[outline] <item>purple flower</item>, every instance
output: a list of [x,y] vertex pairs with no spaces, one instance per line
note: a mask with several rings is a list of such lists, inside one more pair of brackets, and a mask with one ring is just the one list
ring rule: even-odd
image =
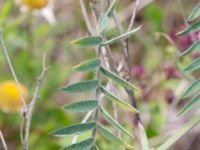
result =
[[200,57],[200,53],[198,52],[194,52],[196,53],[192,53],[191,57],[193,58],[191,59],[195,59]]
[[148,76],[147,71],[144,69],[145,68],[139,65],[137,65],[133,67],[131,72],[132,76],[136,79],[146,79]]
[[167,89],[164,94],[165,99],[167,102],[167,103],[171,104],[175,98],[175,94],[174,93],[171,89]]
[[179,72],[177,71],[179,70],[177,70],[175,65],[169,64],[171,65],[167,65],[164,67],[164,71],[166,79],[168,79],[179,78],[180,76]]

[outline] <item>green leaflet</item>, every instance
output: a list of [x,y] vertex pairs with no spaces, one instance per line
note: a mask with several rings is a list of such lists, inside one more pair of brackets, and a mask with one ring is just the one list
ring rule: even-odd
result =
[[74,69],[74,70],[82,72],[85,72],[94,70],[99,67],[101,63],[100,60],[101,59],[91,59],[86,61],[85,61],[78,65],[72,68]]
[[139,122],[138,126],[140,138],[142,150],[149,150],[149,148],[147,136],[144,128],[142,124],[140,123]]
[[200,2],[193,10],[191,14],[190,15],[187,20],[190,21],[192,21],[200,16]]
[[101,15],[99,19],[99,24],[98,22],[99,26],[99,31],[101,32],[106,29],[107,25],[108,27],[109,20],[108,16],[104,13],[102,14]]
[[107,41],[106,41],[100,45],[105,46],[110,45],[119,41],[130,36],[139,30],[140,30],[141,26],[138,27],[128,32],[113,38]]
[[106,12],[106,16],[111,17],[115,8],[118,1],[119,0],[113,0],[111,4]]
[[82,101],[69,104],[62,107],[65,111],[70,112],[87,112],[91,110],[96,109],[98,106],[98,101],[96,100],[84,100],[86,101]]
[[200,22],[197,22],[193,24],[187,28],[183,30],[176,34],[179,35],[186,35],[196,31],[200,30]]
[[200,41],[197,41],[197,42],[191,45],[187,50],[180,54],[180,56],[184,56],[192,53],[192,52],[196,52],[196,51],[200,50]]
[[183,71],[190,72],[194,71],[200,68],[200,58],[199,58],[195,60],[190,64],[183,69]]
[[114,102],[115,102],[126,109],[127,110],[133,112],[138,113],[140,112],[129,104],[124,101],[123,101],[117,97],[115,96],[105,88],[102,86],[100,87],[102,88],[100,88],[104,95],[109,99]]
[[199,95],[195,97],[191,100],[191,101],[187,103],[179,113],[178,115],[183,115],[189,111],[194,107],[197,106],[194,104],[198,104],[196,103],[200,102],[200,95]]
[[100,67],[101,72],[105,75],[119,84],[127,88],[130,88],[134,90],[138,90],[139,88],[136,87],[130,83],[121,78],[117,75],[113,73],[102,67]]
[[98,36],[90,36],[92,37],[87,37],[79,39],[72,41],[72,44],[74,44],[80,47],[92,47],[97,46],[101,44],[103,40],[102,37]]
[[118,0],[113,0],[113,1],[106,12],[107,13],[104,13],[100,15],[99,24],[98,22],[99,25],[99,29],[101,33],[104,29],[105,31],[105,29],[108,25],[109,21],[109,19],[112,15],[115,8],[116,4]]
[[112,117],[110,115],[103,107],[101,107],[101,111],[103,114],[106,120],[111,124],[119,129],[124,133],[130,137],[133,138],[135,137],[121,125]]
[[82,133],[88,131],[95,129],[97,126],[95,122],[91,122],[93,123],[84,123],[71,126],[55,130],[55,131],[51,133],[51,135],[59,137],[70,135],[77,135]]
[[99,81],[97,80],[86,80],[88,81],[84,81],[73,84],[66,87],[61,88],[61,90],[69,93],[79,93],[88,91],[93,90],[95,90],[99,85]]
[[157,150],[166,150],[168,149],[178,140],[185,134],[189,132],[194,126],[200,122],[200,115],[198,114],[190,120],[187,124],[185,124],[183,128],[179,129],[177,133],[175,134],[163,144],[156,149]]
[[191,87],[188,87],[186,91],[182,94],[181,98],[185,98],[189,96],[190,96],[196,92],[200,89],[200,79],[196,80],[189,86]]
[[99,127],[99,129],[103,136],[112,142],[116,143],[117,144],[122,145],[129,149],[133,149],[134,147],[128,144],[124,141],[112,133],[104,127],[102,125],[98,125]]
[[95,140],[92,138],[90,138],[88,139],[78,143],[76,143],[62,149],[63,150],[91,150],[91,149],[95,144]]

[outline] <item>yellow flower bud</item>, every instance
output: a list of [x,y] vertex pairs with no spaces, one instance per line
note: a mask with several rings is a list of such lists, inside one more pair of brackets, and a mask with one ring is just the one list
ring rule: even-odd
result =
[[[1,83],[0,84],[0,109],[6,111],[12,112],[16,112],[20,110],[22,107],[22,102],[21,100],[19,91],[16,85],[15,81],[6,81]],[[25,99],[27,99],[28,95],[28,91],[26,87],[24,85],[20,84],[20,87],[24,95]]]

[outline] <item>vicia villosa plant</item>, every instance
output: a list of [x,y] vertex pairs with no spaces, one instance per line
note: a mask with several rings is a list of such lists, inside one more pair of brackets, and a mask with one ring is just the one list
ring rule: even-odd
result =
[[[200,115],[197,106],[199,104],[200,100],[200,94],[198,93],[200,89],[200,79],[191,79],[193,80],[190,86],[186,88],[186,89],[182,94],[180,97],[181,102],[182,101],[186,99],[184,98],[192,97],[192,99],[187,103],[185,105],[180,111],[178,115],[178,116],[182,116],[184,115],[193,109],[197,108],[196,114],[194,116],[189,122],[185,124],[183,128],[182,128],[173,136],[158,148],[158,150],[164,150],[168,149],[178,140],[200,122]],[[181,36],[190,35],[193,41],[193,43],[188,49],[178,55],[181,57],[184,57],[200,50],[200,41],[194,38],[194,34],[195,32],[199,34],[200,28],[200,21],[193,22],[200,17],[200,2],[193,10],[192,12],[186,21],[188,22],[188,24],[192,22],[192,24],[187,26],[188,27],[177,34],[177,35]],[[182,69],[183,73],[189,73],[193,75],[195,71],[199,70],[200,66],[200,58],[197,58],[184,68]]]
[[[117,117],[112,117],[110,113],[106,109],[105,105],[107,100],[113,103],[113,107],[117,105],[123,108],[128,111],[138,115],[139,112],[135,106],[130,104],[123,99],[119,96],[116,91],[118,86],[119,85],[125,89],[129,95],[133,96],[133,91],[140,90],[135,86],[128,80],[121,77],[114,63],[114,71],[111,71],[111,56],[110,45],[119,42],[123,42],[140,29],[142,27],[138,27],[132,30],[129,30],[125,33],[120,34],[120,35],[110,39],[106,39],[105,32],[111,19],[115,12],[115,8],[117,4],[118,0],[109,1],[109,6],[105,12],[101,10],[99,15],[97,14],[96,5],[95,1],[91,0],[90,5],[96,19],[98,30],[96,31],[90,31],[92,28],[88,27],[91,36],[85,37],[72,41],[72,44],[76,45],[81,48],[96,48],[96,58],[90,59],[72,68],[76,71],[81,72],[87,72],[92,71],[96,73],[96,77],[92,80],[88,80],[72,84],[67,86],[60,89],[61,90],[68,93],[78,93],[90,91],[95,93],[95,97],[93,98],[73,103],[63,106],[64,111],[69,112],[83,113],[87,113],[85,118],[89,118],[92,114],[94,119],[91,119],[91,122],[86,122],[85,119],[82,123],[66,127],[56,130],[52,134],[53,136],[57,136],[78,135],[88,131],[92,131],[88,138],[80,142],[76,142],[76,136],[74,139],[72,144],[62,149],[69,150],[82,150],[99,149],[96,143],[96,137],[98,132],[107,139],[119,145],[123,148],[130,149],[134,149],[133,143],[129,143],[123,139],[120,135],[116,135],[115,133],[104,126],[100,121],[100,113],[106,121],[112,126],[116,128],[119,132],[124,134],[128,136],[131,141],[135,140],[135,136],[118,122]],[[83,1],[79,0],[84,14],[86,13],[85,7]],[[139,128],[143,130],[142,126],[139,122],[139,119],[137,119],[137,126],[139,123]],[[103,82],[103,77],[107,77],[107,83]],[[103,5],[101,0],[99,6],[102,10]],[[143,142],[143,148],[147,143]],[[86,24],[90,24],[87,21]],[[142,137],[146,139],[146,136]],[[83,16],[86,18],[88,16]]]
[[[62,88],[60,90],[69,93],[81,93],[90,91],[95,93],[95,97],[63,106],[63,110],[67,112],[82,113],[87,113],[81,123],[55,130],[51,135],[59,137],[70,135],[76,135],[73,139],[72,144],[62,149],[65,150],[84,150],[99,149],[97,138],[97,134],[99,133],[107,139],[116,144],[120,145],[120,149],[139,149],[146,150],[150,149],[148,143],[145,131],[140,120],[139,113],[134,95],[134,91],[140,90],[130,82],[130,72],[128,48],[128,38],[138,31],[142,27],[139,27],[132,29],[135,17],[135,15],[139,1],[136,1],[132,18],[129,25],[129,29],[124,34],[122,26],[117,15],[116,14],[115,9],[118,3],[118,0],[108,0],[108,6],[105,12],[104,9],[104,0],[98,1],[91,0],[90,3],[92,13],[95,24],[95,28],[92,27],[86,9],[84,2],[80,0],[81,8],[88,30],[90,36],[85,37],[72,41],[73,44],[81,48],[87,48],[85,49],[94,48],[96,51],[96,57],[81,63],[72,68],[76,71],[85,73],[90,72],[95,72],[97,76],[92,80],[88,80],[72,84]],[[195,107],[200,102],[200,96],[198,92],[200,89],[200,79],[194,79],[193,83],[184,91],[180,97],[181,100],[193,96],[192,100],[186,104],[178,114],[180,116],[185,114]],[[156,150],[167,150],[178,140],[200,122],[200,116],[197,111],[196,115],[170,138],[165,142],[156,148]],[[117,113],[116,106],[119,106],[130,112],[134,113],[133,123],[135,128],[135,134],[132,133],[120,124]],[[111,45],[120,41],[123,47],[124,59],[124,72],[119,71],[112,55],[111,49]],[[198,21],[190,25],[185,29],[177,34],[180,36],[190,34],[192,38],[194,32],[200,31],[200,21]],[[114,18],[115,26],[118,29],[119,35],[113,38],[109,39],[106,35],[107,28],[109,27],[112,17]],[[192,53],[200,50],[200,41],[196,41],[193,37],[194,44],[186,50],[178,55],[179,57],[183,57]],[[183,69],[182,68],[183,73],[194,72],[200,68],[200,58],[197,59]],[[187,21],[192,22],[200,16],[200,3],[194,9]],[[130,100],[131,104],[130,104],[124,100],[118,91],[122,89],[119,86],[125,90]],[[85,139],[77,143],[77,136],[88,131],[91,133]],[[113,105],[114,118],[105,107],[109,100]],[[103,117],[115,130],[110,130],[100,121],[100,117]],[[122,134],[127,135],[129,140],[123,138]],[[123,73],[127,76],[123,77],[119,75]],[[91,116],[94,117],[88,121]],[[106,82],[103,81],[106,77]]]

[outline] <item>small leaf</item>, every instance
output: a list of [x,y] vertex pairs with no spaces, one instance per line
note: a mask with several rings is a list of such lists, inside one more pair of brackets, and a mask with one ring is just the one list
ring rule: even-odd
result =
[[197,31],[200,30],[200,22],[197,22],[193,24],[187,28],[183,30],[176,34],[179,35],[186,35]]
[[121,125],[112,117],[110,115],[103,107],[101,107],[101,111],[103,114],[106,120],[111,124],[119,129],[124,133],[130,137],[133,138],[135,137]]
[[106,97],[110,100],[117,103],[118,104],[123,107],[127,110],[131,111],[132,112],[138,113],[139,111],[133,107],[129,104],[124,101],[123,101],[117,97],[115,96],[105,88],[102,86],[101,85],[101,90]]
[[190,72],[194,71],[198,69],[200,69],[200,58],[199,58],[195,60],[190,64],[183,69],[183,71]]
[[188,87],[186,91],[182,94],[181,98],[185,98],[189,96],[190,96],[196,92],[200,89],[200,79],[196,80],[192,83],[190,87]]
[[101,33],[104,29],[105,31],[105,29],[108,25],[110,18],[112,15],[115,8],[116,4],[118,0],[113,0],[111,4],[106,12],[107,13],[103,13],[100,15],[99,24],[98,22],[99,25],[99,29]]
[[115,8],[118,1],[119,0],[113,0],[111,4],[106,12],[106,16],[111,17]]
[[182,53],[181,52],[180,56],[184,56],[192,53],[192,52],[196,52],[196,51],[200,50],[200,41],[197,41],[197,42],[193,44],[186,50]]
[[83,101],[72,103],[68,105],[63,106],[63,109],[68,112],[87,112],[94,109],[98,107],[98,101],[96,100],[85,100],[87,101]]
[[192,21],[200,16],[200,2],[193,10],[191,14],[190,15],[187,20],[190,21]]
[[95,140],[92,138],[85,140],[81,142],[73,144],[67,147],[62,149],[63,150],[91,150],[91,149],[95,144]]
[[83,38],[73,41],[72,40],[72,44],[78,45],[80,47],[92,47],[97,46],[101,44],[103,40],[102,37],[98,36],[90,36],[92,37],[87,37]]
[[62,90],[69,93],[77,93],[84,92],[92,90],[95,90],[99,85],[99,81],[97,80],[88,80],[86,81],[80,82],[70,85],[66,87],[61,88],[61,90]]
[[91,71],[99,67],[101,62],[100,63],[100,59],[91,59],[89,60],[88,60],[72,68],[74,69],[74,70],[82,72]]
[[104,127],[101,125],[99,125],[99,129],[103,136],[112,142],[116,143],[117,144],[122,145],[129,149],[133,149],[134,147],[128,144],[124,141],[112,133]]
[[163,144],[156,149],[157,150],[166,150],[170,148],[175,142],[176,144],[176,141],[180,139],[183,135],[187,133],[196,125],[200,122],[200,115],[198,114],[190,120],[187,124],[185,124],[183,128],[179,129],[177,133],[175,134]]
[[72,135],[77,135],[82,133],[88,131],[95,129],[97,126],[95,122],[91,122],[93,123],[84,123],[71,126],[59,129],[58,129],[52,133],[51,134],[51,135],[59,137],[63,136]]
[[99,24],[99,28],[100,32],[101,32],[106,29],[107,25],[108,27],[109,20],[108,16],[104,13],[102,14],[101,15],[99,19],[99,23],[97,24]]
[[139,122],[138,126],[140,138],[142,150],[149,150],[149,148],[147,136],[144,128],[142,124],[140,123]]
[[138,90],[139,88],[136,87],[130,83],[121,78],[117,75],[102,67],[100,67],[101,72],[105,75],[111,79],[115,81],[119,84],[127,88],[130,88],[134,90]]
[[179,113],[178,115],[183,115],[189,111],[194,107],[195,107],[198,102],[200,102],[200,95],[197,95],[199,96],[194,97],[191,101],[187,103]]
[[123,34],[113,38],[107,41],[106,41],[100,45],[105,46],[110,45],[119,41],[130,36],[139,30],[140,30],[141,26],[138,27],[134,29],[129,32]]

